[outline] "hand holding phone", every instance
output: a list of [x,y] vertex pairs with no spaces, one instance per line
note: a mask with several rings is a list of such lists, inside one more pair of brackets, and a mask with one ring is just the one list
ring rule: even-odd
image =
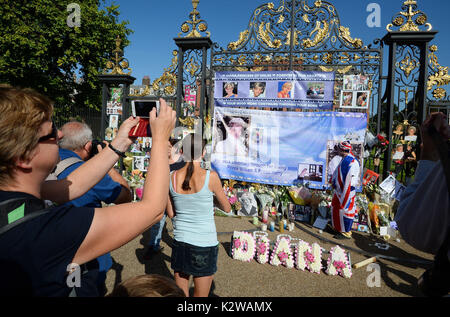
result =
[[139,117],[139,122],[130,132],[129,137],[152,137],[149,117],[152,110],[156,108],[156,111],[158,114],[160,105],[159,101],[149,100],[134,100],[131,102],[132,108],[132,113],[133,117]]

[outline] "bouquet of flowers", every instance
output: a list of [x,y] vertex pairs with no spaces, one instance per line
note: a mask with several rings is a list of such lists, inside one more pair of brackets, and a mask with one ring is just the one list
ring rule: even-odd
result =
[[379,158],[384,151],[386,151],[387,148],[389,144],[389,142],[386,138],[386,136],[382,134],[378,134],[377,137],[378,141],[374,157],[377,158]]

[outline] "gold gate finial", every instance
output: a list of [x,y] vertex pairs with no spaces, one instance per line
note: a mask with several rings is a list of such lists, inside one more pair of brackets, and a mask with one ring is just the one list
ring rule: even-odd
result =
[[[129,63],[127,59],[123,57],[123,51],[121,47],[122,40],[118,34],[115,41],[116,47],[112,52],[113,54],[113,58],[106,63],[106,68],[104,68],[103,73],[103,74],[114,75],[131,75],[133,69],[129,68]],[[130,71],[126,74],[125,72],[126,70]],[[111,70],[110,74],[107,70]]]
[[193,11],[190,12],[189,16],[191,19],[184,22],[181,27],[182,32],[178,33],[181,38],[182,33],[189,33],[184,37],[191,38],[202,37],[201,32],[205,32],[207,37],[210,37],[210,32],[206,30],[208,27],[206,22],[200,18],[200,14],[197,8],[200,0],[192,0]]
[[[427,15],[420,10],[417,10],[417,0],[407,0],[403,2],[402,11],[392,18],[392,22],[386,26],[387,32],[393,32],[392,27],[399,27],[399,32],[414,31],[419,32],[421,26],[425,25],[427,27],[426,32],[431,31],[432,27],[431,23],[427,23]],[[416,16],[415,20],[412,19]]]

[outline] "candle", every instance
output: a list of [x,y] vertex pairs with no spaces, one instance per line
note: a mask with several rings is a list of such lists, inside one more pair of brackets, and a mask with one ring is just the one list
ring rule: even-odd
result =
[[263,210],[262,222],[265,223],[269,222],[268,221],[268,211],[269,213],[268,207],[265,207]]
[[284,226],[283,221],[280,220],[278,223],[279,227],[279,230],[282,234],[284,231]]
[[263,224],[265,223],[261,224],[261,230],[263,231],[267,231],[267,224]]
[[259,224],[258,217],[253,217],[253,224],[256,226]]
[[287,229],[287,220],[285,219],[283,219],[283,225],[284,229]]
[[272,220],[270,223],[270,231],[273,232],[274,232],[275,228],[275,224]]

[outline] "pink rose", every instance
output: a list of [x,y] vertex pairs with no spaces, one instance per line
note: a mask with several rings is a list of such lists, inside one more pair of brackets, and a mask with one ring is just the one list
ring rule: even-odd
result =
[[241,243],[240,239],[235,239],[234,242],[234,246],[237,250],[241,245]]
[[258,253],[261,254],[265,254],[266,250],[266,245],[263,243],[262,243],[258,245]]
[[281,262],[284,262],[288,257],[287,252],[286,254],[283,250],[282,252],[278,253],[278,256]]
[[306,259],[310,262],[314,262],[315,258],[313,254],[307,251],[306,250],[305,255]]

